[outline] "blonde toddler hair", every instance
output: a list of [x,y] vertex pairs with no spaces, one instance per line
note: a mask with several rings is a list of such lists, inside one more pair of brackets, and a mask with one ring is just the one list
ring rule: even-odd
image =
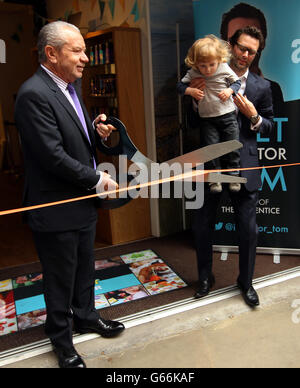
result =
[[218,38],[215,35],[211,34],[195,41],[191,48],[189,50],[185,62],[187,66],[197,70],[197,64],[201,62],[206,62],[217,59],[219,63],[229,62],[228,61],[231,55],[228,43]]

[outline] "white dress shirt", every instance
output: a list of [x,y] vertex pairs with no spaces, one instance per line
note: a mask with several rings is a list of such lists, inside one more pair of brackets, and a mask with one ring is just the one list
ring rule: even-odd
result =
[[[245,74],[238,78],[241,80],[241,86],[239,90],[239,93],[244,96],[246,88],[246,84],[249,73],[249,69],[248,69]],[[251,123],[250,129],[254,131],[258,131],[259,128],[262,122],[262,118],[263,117],[259,116],[259,121],[254,125]],[[238,112],[238,108],[236,108],[237,110]]]
[[70,103],[73,107],[76,113],[77,113],[77,111],[73,100],[67,88],[68,84],[68,83],[63,80],[52,72],[47,68],[41,64],[42,69],[43,68],[56,84],[62,92],[66,97]]

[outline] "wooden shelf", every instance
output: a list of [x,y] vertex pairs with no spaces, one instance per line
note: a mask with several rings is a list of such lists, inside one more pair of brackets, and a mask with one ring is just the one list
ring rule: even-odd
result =
[[[144,101],[140,34],[140,30],[135,28],[114,27],[110,29],[88,33],[85,37],[88,56],[90,53],[90,48],[110,41],[113,59],[112,63],[88,65],[85,70],[82,83],[84,101],[91,117],[94,118],[96,112],[116,116],[126,125],[129,135],[135,144],[142,153],[147,154],[144,108]],[[97,241],[113,244],[117,244],[146,238],[151,235],[150,203],[148,199],[139,198],[118,209],[110,210],[100,210],[97,231]],[[96,95],[100,91],[92,93],[93,87],[100,88],[99,84],[91,86],[91,81],[94,77],[94,83],[98,83],[107,76],[113,76],[114,96]],[[99,154],[99,161],[116,163],[116,159]]]
[[113,27],[103,30],[99,30],[92,32],[90,32],[85,35],[85,39],[88,40],[93,39],[91,38],[96,38],[104,36],[107,36],[116,32],[120,32],[122,33],[127,31],[131,33],[136,33],[140,34],[140,29],[136,28],[126,27]]

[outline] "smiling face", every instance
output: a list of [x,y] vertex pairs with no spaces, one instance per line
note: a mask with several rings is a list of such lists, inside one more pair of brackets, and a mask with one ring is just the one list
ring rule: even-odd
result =
[[64,37],[65,43],[62,47],[59,48],[48,45],[45,49],[46,54],[48,60],[46,65],[51,71],[66,82],[71,83],[77,79],[82,77],[84,68],[89,61],[89,60],[85,53],[86,47],[84,40],[81,34],[77,31],[65,28],[62,33]]

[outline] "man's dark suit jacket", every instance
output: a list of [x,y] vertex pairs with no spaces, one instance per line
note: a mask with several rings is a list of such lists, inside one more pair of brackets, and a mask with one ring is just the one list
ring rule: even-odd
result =
[[[259,133],[266,136],[270,134],[273,128],[274,123],[273,120],[272,95],[269,81],[268,81],[253,73],[249,72],[246,84],[245,96],[252,102],[262,118],[262,122],[259,128]],[[257,145],[257,133],[250,130],[251,121],[239,112],[238,119],[240,132],[239,139],[243,143],[243,147],[240,151],[240,160],[241,168],[258,167],[259,165]],[[261,170],[249,170],[247,171],[241,171],[241,176],[246,177],[248,181],[245,185],[246,189],[251,192],[258,190],[261,186]]]
[[[86,109],[81,101],[91,141],[90,144],[78,117],[71,104],[48,74],[40,67],[34,75],[24,83],[19,91],[16,102],[15,116],[16,124],[20,134],[26,170],[23,202],[24,206],[37,205],[72,198],[93,194],[95,192],[89,190],[97,184],[99,177],[93,167],[93,156],[97,161],[95,134]],[[63,205],[48,207],[32,211],[26,213],[26,219],[32,229],[41,232],[56,232],[81,229],[97,219],[95,200],[89,199]],[[81,99],[79,90],[77,96]]]
[[[237,227],[239,246],[239,281],[247,290],[252,284],[256,253],[257,237],[258,229],[256,223],[256,206],[258,198],[258,190],[261,185],[260,170],[242,171],[240,175],[247,178],[247,182],[240,192],[236,193],[229,193],[235,213]],[[215,228],[216,217],[217,211],[222,194],[211,194],[208,187],[206,188],[204,206],[196,211],[193,228],[198,264],[199,280],[207,279],[211,275],[213,259],[213,236]],[[252,73],[249,73],[246,84],[245,96],[253,103],[258,112],[262,116],[262,121],[259,130],[262,135],[268,135],[273,127],[272,95],[269,81],[266,80]],[[240,162],[241,168],[259,167],[257,144],[257,132],[251,130],[251,121],[239,112],[238,119],[240,132],[239,139],[243,143],[243,147],[240,151]]]

